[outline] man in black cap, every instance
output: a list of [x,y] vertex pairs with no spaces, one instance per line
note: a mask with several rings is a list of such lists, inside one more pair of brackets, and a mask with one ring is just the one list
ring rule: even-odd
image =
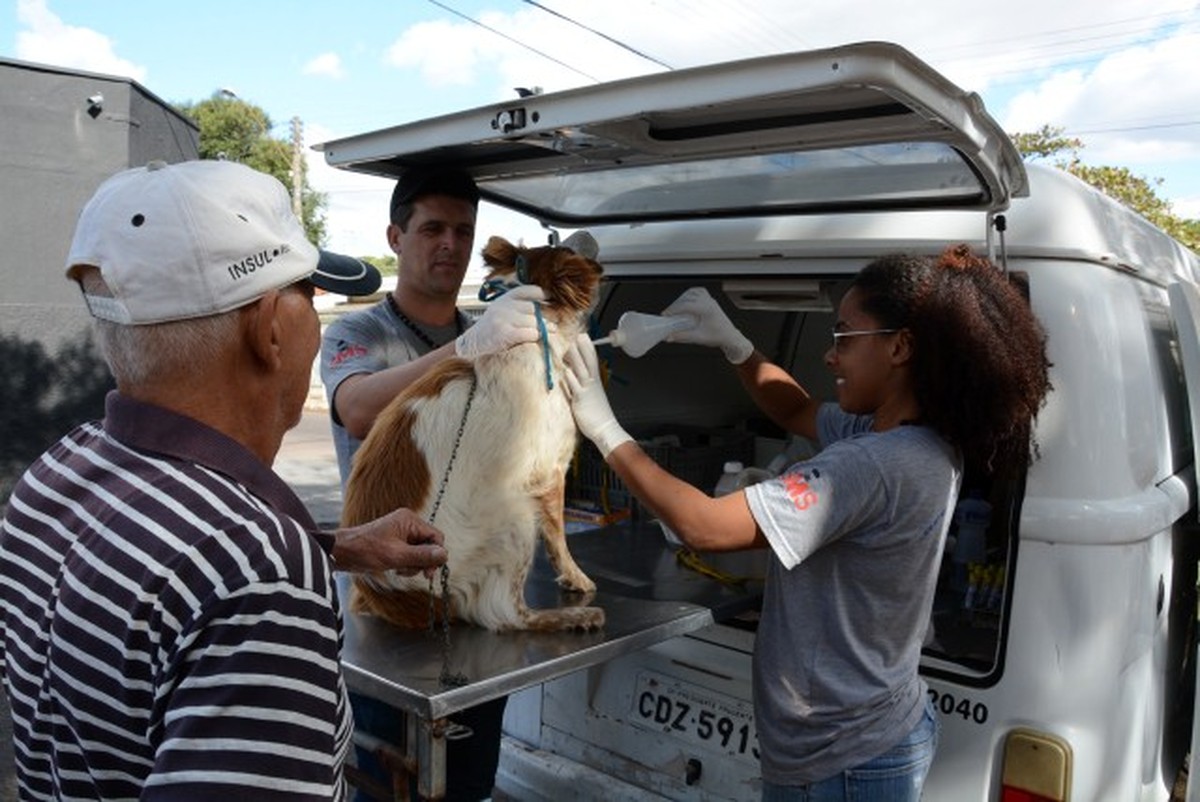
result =
[[352,458],[379,413],[395,396],[439,362],[449,357],[474,358],[539,338],[533,301],[544,300],[544,293],[536,286],[518,287],[492,302],[475,326],[457,307],[457,299],[472,254],[479,192],[470,175],[456,169],[415,168],[406,171],[397,182],[390,202],[390,221],[386,231],[388,245],[400,261],[396,287],[375,307],[342,316],[327,328],[322,345],[320,373],[327,392],[342,483],[348,479]]
[[[442,360],[453,357],[472,359],[539,338],[533,302],[545,299],[539,286],[517,287],[491,302],[475,325],[457,306],[457,299],[472,253],[479,193],[474,180],[463,171],[450,168],[413,168],[403,172],[392,193],[387,241],[400,263],[396,287],[378,305],[342,316],[328,327],[322,342],[320,371],[329,402],[332,427],[343,487],[349,476],[352,458],[379,413],[396,395]],[[490,797],[498,761],[505,697],[455,714],[454,721],[471,729],[473,736],[448,742],[447,801],[454,802]],[[396,744],[402,733],[401,713],[377,701],[351,693],[357,726]],[[359,766],[386,783],[391,780],[371,754],[359,749]]]

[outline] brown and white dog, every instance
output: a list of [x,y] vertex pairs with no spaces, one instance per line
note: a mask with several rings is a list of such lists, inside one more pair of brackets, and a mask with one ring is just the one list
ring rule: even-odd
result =
[[[564,388],[562,356],[577,334],[586,329],[588,314],[596,301],[602,268],[595,260],[566,247],[523,248],[493,236],[481,252],[491,280],[512,281],[520,271],[522,283],[539,285],[546,293],[541,313],[557,327],[546,338],[552,387],[548,387],[546,354],[541,343],[529,343],[471,361],[446,359],[397,397],[382,411],[355,457],[346,490],[342,524],[359,524],[402,506],[428,517],[437,502],[433,524],[443,532],[448,553],[449,618],[469,622],[494,631],[588,629],[602,627],[605,612],[599,607],[527,608],[523,589],[540,534],[561,588],[588,594],[596,588],[569,554],[563,526],[565,477],[578,437]],[[440,582],[435,582],[432,602],[429,581],[424,575],[406,577],[391,572],[354,577],[351,610],[377,615],[404,628],[428,628],[432,612],[440,623],[443,614]]]

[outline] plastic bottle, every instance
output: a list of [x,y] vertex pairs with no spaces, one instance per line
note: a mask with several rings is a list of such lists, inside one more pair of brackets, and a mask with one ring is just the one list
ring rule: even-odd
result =
[[723,467],[723,472],[714,489],[714,496],[722,496],[740,489],[747,487],[765,479],[771,478],[771,474],[767,470],[754,467],[746,467],[741,461],[727,461]]
[[793,434],[789,439],[783,451],[771,460],[767,465],[765,469],[770,476],[777,476],[790,466],[796,463],[811,458],[816,452],[812,442],[803,436]]
[[630,311],[625,313],[619,318],[617,328],[610,332],[608,336],[593,341],[594,345],[610,344],[620,348],[631,357],[639,357],[672,333],[693,327],[696,323],[695,319],[688,315],[663,316]]
[[962,604],[963,609],[969,611],[973,609],[976,605],[980,590],[981,580],[981,575],[980,566],[971,563],[968,567],[968,584]]
[[1006,572],[1004,566],[997,564],[987,603],[987,609],[994,611],[1000,610],[1002,606],[1004,596]]
[[953,556],[953,586],[956,591],[965,592],[969,583],[969,579],[967,566],[971,563],[984,563],[986,558],[986,533],[990,523],[991,507],[990,503],[983,499],[980,491],[972,490],[967,497],[959,500],[953,515],[956,532],[956,540]]

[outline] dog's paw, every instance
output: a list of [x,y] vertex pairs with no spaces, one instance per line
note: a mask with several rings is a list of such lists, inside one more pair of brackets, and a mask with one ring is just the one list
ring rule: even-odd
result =
[[577,608],[565,608],[560,611],[569,615],[565,616],[570,623],[567,628],[582,630],[596,630],[602,628],[605,622],[605,613],[603,609],[598,607],[581,607]]
[[596,585],[590,578],[580,571],[574,571],[560,574],[557,579],[557,584],[564,590],[575,593],[594,593],[596,589]]
[[605,614],[603,609],[598,607],[566,607],[550,610],[528,610],[524,628],[535,631],[594,630],[602,628],[605,622]]

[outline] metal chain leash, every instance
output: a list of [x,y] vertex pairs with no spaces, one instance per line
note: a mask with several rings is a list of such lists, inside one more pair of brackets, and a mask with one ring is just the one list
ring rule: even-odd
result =
[[[425,330],[416,324],[401,311],[393,295],[389,292],[385,297],[390,309],[400,322],[406,326],[409,330],[431,350],[440,347]],[[464,313],[456,309],[455,318],[456,337],[462,334],[464,330],[463,317]]]
[[[457,687],[467,683],[465,675],[449,673],[448,660],[450,644],[450,616],[449,571],[448,564],[443,564],[440,571],[440,585],[442,604],[442,618],[441,625],[443,644],[443,663],[440,681],[443,686]],[[442,502],[452,469],[456,459],[477,386],[477,375],[472,371],[469,391],[462,416],[448,462],[429,515],[429,524],[433,523]],[[434,589],[434,577],[429,577],[429,623],[428,632],[432,635],[437,633],[436,595]]]

